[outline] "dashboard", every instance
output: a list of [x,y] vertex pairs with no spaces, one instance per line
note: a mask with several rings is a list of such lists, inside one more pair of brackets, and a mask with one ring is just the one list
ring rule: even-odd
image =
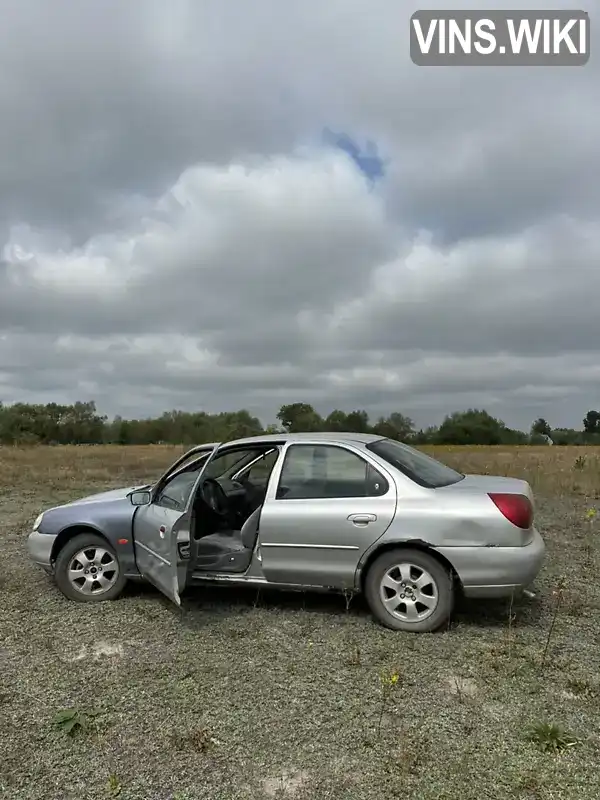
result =
[[248,488],[238,481],[234,481],[229,479],[218,478],[217,480],[220,485],[227,496],[233,498],[237,497],[241,495],[245,496]]

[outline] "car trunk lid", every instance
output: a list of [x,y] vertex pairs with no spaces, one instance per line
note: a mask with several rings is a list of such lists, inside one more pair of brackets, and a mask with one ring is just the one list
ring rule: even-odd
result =
[[438,491],[451,493],[458,492],[464,492],[473,494],[477,494],[481,493],[490,494],[496,493],[501,494],[519,494],[527,497],[533,505],[534,499],[532,490],[528,482],[517,478],[501,476],[481,475],[466,474],[464,478],[456,483],[435,490]]

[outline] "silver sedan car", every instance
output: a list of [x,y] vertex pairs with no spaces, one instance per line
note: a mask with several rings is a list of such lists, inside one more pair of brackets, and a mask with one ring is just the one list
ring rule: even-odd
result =
[[419,632],[432,631],[448,623],[457,591],[470,598],[499,598],[527,588],[542,567],[546,547],[533,522],[533,495],[527,481],[504,477],[465,475],[404,444],[380,436],[349,433],[260,435],[237,441],[197,446],[177,460],[156,483],[96,494],[43,512],[35,521],[28,543],[31,560],[53,575],[60,590],[71,600],[90,602],[116,599],[128,579],[147,579],[178,606],[183,589],[199,583],[363,593],[375,618],[390,629]]

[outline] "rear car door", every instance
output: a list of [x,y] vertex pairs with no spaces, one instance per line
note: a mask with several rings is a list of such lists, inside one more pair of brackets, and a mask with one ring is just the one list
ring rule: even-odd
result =
[[177,605],[181,605],[180,594],[185,587],[189,560],[190,526],[193,500],[195,489],[207,466],[218,449],[218,445],[212,444],[195,450],[193,459],[189,465],[180,466],[165,474],[154,487],[151,502],[138,508],[133,519],[133,534],[136,563],[141,574]]
[[267,580],[282,583],[347,588],[353,588],[357,565],[365,550],[385,533],[395,515],[397,495],[394,479],[363,450],[349,445],[316,443],[290,443],[287,447],[283,458],[272,473],[260,519],[259,538],[263,572]]

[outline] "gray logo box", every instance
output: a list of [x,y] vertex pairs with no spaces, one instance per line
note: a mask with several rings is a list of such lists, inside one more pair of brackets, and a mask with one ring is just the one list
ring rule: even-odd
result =
[[590,59],[590,21],[588,12],[576,10],[517,10],[513,11],[435,10],[426,9],[415,12],[410,19],[410,53],[412,61],[418,66],[584,66]]

